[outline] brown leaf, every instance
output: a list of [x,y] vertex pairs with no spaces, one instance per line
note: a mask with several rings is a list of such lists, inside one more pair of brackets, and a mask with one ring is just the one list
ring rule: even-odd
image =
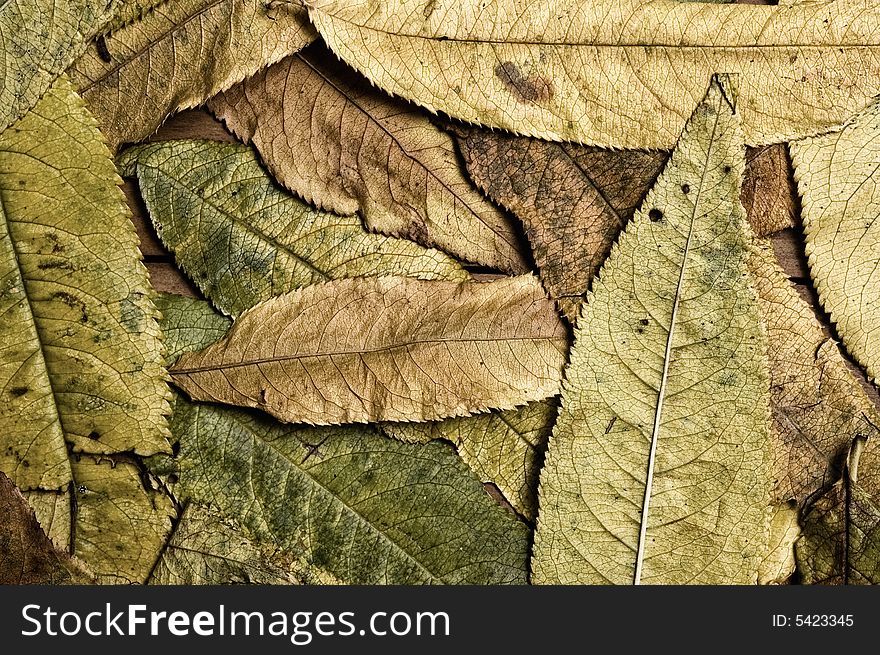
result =
[[284,421],[317,424],[378,421],[419,421],[466,415],[494,408],[507,409],[557,394],[568,345],[567,332],[536,278],[529,275],[483,283],[430,281],[401,277],[344,279],[311,286],[265,301],[244,312],[224,338],[199,352],[183,354],[171,371],[173,381],[195,400],[208,400],[263,409]]
[[0,525],[0,584],[83,584],[91,581],[92,577],[79,562],[53,544],[40,526],[32,508],[7,476],[0,471],[0,516],[4,517]]
[[477,129],[460,128],[459,143],[467,168],[475,182],[494,200],[512,211],[522,222],[543,282],[566,316],[572,322],[576,319],[582,298],[621,230],[645,195],[667,159],[667,154],[636,151],[613,151],[567,144],[560,144]]
[[461,259],[513,273],[525,272],[529,267],[518,250],[518,236],[509,218],[480,195],[460,169],[451,137],[432,124],[424,112],[372,88],[362,77],[338,62],[323,46],[312,47],[264,70],[209,102],[209,107],[242,141],[254,143],[277,180],[308,201],[338,214],[361,213],[368,228],[387,235],[404,237],[448,252]]
[[771,403],[774,452],[772,475],[774,482],[774,501],[781,503],[794,498],[800,507],[812,495],[829,485],[841,475],[839,463],[842,454],[856,438],[880,438],[880,421],[873,404],[848,367],[837,345],[826,336],[811,309],[797,293],[775,260],[771,246],[764,241],[755,248],[750,261],[768,334],[768,354],[771,376]]
[[[662,151],[610,150],[567,143],[556,143],[480,129],[456,126],[454,130],[468,171],[478,186],[494,200],[514,213],[522,222],[543,282],[566,316],[572,322],[576,319],[583,296],[623,227],[632,215],[665,164],[669,153]],[[748,212],[749,221],[757,234],[762,235],[790,226],[793,220],[793,190],[785,145],[747,149],[747,165],[741,199]]]
[[793,226],[796,218],[795,196],[796,188],[793,180],[789,156],[785,144],[774,144],[761,147],[748,148],[746,155],[746,168],[741,195],[741,201],[746,209],[751,226],[757,236],[765,236]]

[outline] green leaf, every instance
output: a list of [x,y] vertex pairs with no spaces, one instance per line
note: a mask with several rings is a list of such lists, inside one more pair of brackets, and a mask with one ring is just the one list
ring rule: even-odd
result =
[[152,572],[148,583],[164,585],[221,584],[329,584],[333,582],[332,577],[315,575],[278,548],[269,548],[255,540],[248,530],[232,519],[219,517],[213,508],[194,504],[185,509]]
[[98,454],[128,451],[146,455],[167,450],[168,391],[158,324],[147,273],[140,261],[138,242],[113,164],[93,120],[67,81],[61,78],[25,118],[0,134],[0,316],[0,468],[22,489],[60,489],[72,481],[68,450]]
[[377,421],[420,421],[467,415],[492,409],[508,409],[557,394],[568,343],[566,331],[553,305],[534,276],[522,276],[481,283],[418,280],[404,277],[385,276],[334,281],[311,286],[262,302],[243,313],[225,338],[199,352],[183,355],[171,370],[173,382],[193,399],[260,408],[285,421],[321,425]]
[[115,3],[104,0],[17,0],[0,3],[0,52],[3,56],[0,68],[0,132],[24,115],[34,106],[55,80],[85,49],[88,41],[112,18]]
[[[171,0],[156,6],[137,20],[97,41],[73,66],[68,73],[97,119],[112,149],[125,142],[136,142],[153,133],[172,113],[201,104],[208,98],[309,43],[315,36],[303,9],[298,3],[270,2],[263,0]],[[138,9],[134,7],[124,11],[124,18],[134,18]]]
[[840,479],[808,508],[802,518],[803,537],[796,544],[798,569],[805,584],[880,584],[880,462],[877,451],[877,441],[858,438],[853,441]]
[[563,390],[561,411],[550,441],[539,489],[539,514],[532,565],[535,583],[754,583],[768,547],[770,488],[769,386],[765,335],[747,267],[750,239],[739,197],[744,164],[743,136],[731,96],[714,80],[704,101],[697,107],[663,172],[607,259],[580,315]]
[[521,408],[425,423],[385,423],[380,428],[387,435],[409,443],[426,443],[440,438],[455,445],[459,454],[481,480],[495,484],[514,509],[529,520],[534,520],[537,514],[537,494],[538,476],[549,436],[556,418],[557,404],[554,399],[530,403]]
[[205,141],[171,141],[138,146],[120,155],[120,167],[125,175],[137,175],[144,199],[160,238],[175,254],[177,261],[222,312],[235,316],[264,299],[319,282],[343,278],[383,274],[405,275],[425,279],[466,280],[469,276],[458,263],[438,251],[422,247],[407,240],[368,234],[357,216],[342,217],[312,208],[275,185],[258,163],[253,150],[243,145]]
[[[349,428],[309,428],[283,426],[260,415],[244,410],[188,402],[179,396],[171,427],[181,446],[177,458],[155,457],[151,463],[156,472],[177,480],[171,487],[178,500],[212,504],[224,515],[240,523],[265,544],[279,547],[307,566],[346,583],[450,583],[455,584],[524,583],[529,530],[490,498],[450,447],[436,443],[425,446],[394,442],[365,426]],[[207,303],[164,296],[160,301],[170,342],[182,348],[199,348],[224,319],[210,320]]]

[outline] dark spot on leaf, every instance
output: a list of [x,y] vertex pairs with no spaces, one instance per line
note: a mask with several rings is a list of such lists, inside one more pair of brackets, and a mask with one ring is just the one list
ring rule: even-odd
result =
[[178,454],[180,450],[180,442],[178,441],[172,444],[172,455],[176,457]]
[[179,477],[176,473],[172,473],[168,475],[168,482],[171,484],[175,484],[179,481]]
[[514,62],[506,61],[495,66],[494,73],[504,85],[506,89],[520,101],[527,103],[537,103],[544,102],[552,98],[555,92],[552,82],[540,76],[524,76],[518,66]]
[[639,323],[643,326],[647,326],[649,323],[649,319],[640,319]]
[[24,187],[22,186],[26,186],[26,181],[24,180],[18,180],[18,185]]
[[52,261],[44,261],[38,264],[38,269],[41,270],[63,269],[74,270],[69,261],[61,259],[57,259]]
[[127,331],[134,333],[142,332],[144,328],[145,316],[143,309],[139,306],[139,302],[141,294],[133,292],[120,303],[120,321]]
[[88,438],[94,440],[99,440],[101,435],[96,431],[93,431],[88,434]]
[[96,42],[96,46],[98,54],[100,58],[103,62],[108,63],[112,62],[112,57],[107,46],[105,37],[102,35],[97,38]]
[[723,168],[723,172],[725,173],[729,173],[731,172],[731,168],[729,165],[725,165]]
[[681,187],[681,189],[684,194],[688,194],[690,191],[690,186],[687,184],[683,184]]
[[22,462],[22,466],[26,468],[29,468],[29,461],[27,460],[23,460]]
[[25,386],[19,387],[14,387],[10,390],[10,394],[14,397],[19,397],[25,394],[29,391],[29,388]]
[[657,208],[653,208],[648,212],[649,219],[653,222],[657,222],[663,220],[663,212]]
[[60,301],[69,307],[79,309],[81,314],[80,322],[84,324],[88,322],[88,316],[85,303],[75,296],[67,292],[58,291],[52,294],[52,298]]

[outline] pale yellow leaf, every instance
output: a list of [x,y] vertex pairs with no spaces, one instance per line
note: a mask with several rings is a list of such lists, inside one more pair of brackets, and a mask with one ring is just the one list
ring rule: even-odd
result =
[[62,488],[72,480],[67,450],[101,453],[129,451],[145,455],[167,450],[168,391],[160,334],[147,275],[137,247],[138,240],[123,195],[117,185],[121,182],[97,127],[67,80],[62,77],[23,119],[0,134],[0,392],[0,467],[22,490]]
[[579,317],[562,396],[562,404],[540,479],[538,520],[532,563],[534,583],[753,583],[768,549],[770,489],[769,385],[765,334],[747,266],[751,240],[739,194],[744,165],[743,135],[731,97],[714,81],[704,101],[697,107],[663,172],[607,259]]
[[810,272],[821,303],[830,316],[847,350],[866,370],[870,379],[875,381],[880,375],[880,223],[876,220],[880,212],[880,102],[863,112],[849,125],[840,131],[790,144],[798,188],[802,198],[802,212]]
[[333,51],[381,88],[457,118],[541,138],[623,148],[664,148],[673,146],[713,72],[738,74],[738,102],[747,144],[758,146],[825,132],[861,110],[880,92],[880,4],[875,0],[838,0],[783,7],[682,3],[671,0],[596,0],[573,3],[568,0],[306,0],[312,21]]

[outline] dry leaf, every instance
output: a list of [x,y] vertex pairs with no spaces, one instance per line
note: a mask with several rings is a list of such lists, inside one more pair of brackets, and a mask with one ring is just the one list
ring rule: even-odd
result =
[[797,293],[775,260],[771,245],[763,241],[752,251],[749,264],[759,296],[759,305],[768,331],[768,354],[771,378],[770,397],[774,446],[771,478],[774,483],[774,502],[781,503],[794,499],[799,509],[814,494],[827,487],[841,475],[839,464],[842,455],[855,438],[880,438],[880,418],[872,402],[846,363],[836,343],[827,337],[812,310]]
[[132,452],[150,454],[168,450],[166,418],[169,398],[158,325],[146,270],[140,261],[137,240],[112,161],[93,120],[63,77],[20,122],[0,134],[0,316],[0,467],[20,489],[60,489],[72,481],[67,448],[92,453]]
[[746,166],[741,195],[741,200],[746,210],[750,225],[757,236],[765,236],[795,225],[797,210],[795,203],[796,189],[792,175],[788,152],[784,143],[754,148],[748,148],[746,154]]
[[466,415],[490,409],[507,409],[557,394],[568,338],[560,319],[534,276],[521,276],[484,283],[428,281],[399,277],[361,278],[316,284],[259,304],[242,314],[224,339],[197,353],[184,354],[171,371],[173,382],[195,400],[206,400],[262,409],[285,421],[324,424],[376,421],[420,421]]
[[878,465],[877,440],[855,439],[848,454],[841,479],[807,509],[802,519],[803,535],[796,545],[798,567],[804,584],[880,584],[880,469]]
[[177,262],[221,311],[235,317],[258,302],[309,284],[335,279],[384,274],[433,279],[467,280],[470,276],[451,258],[433,249],[427,249],[406,240],[365,233],[357,216],[342,217],[312,208],[277,187],[260,166],[251,149],[239,144],[182,140],[147,144],[126,151],[118,158],[123,175],[137,175],[143,198],[160,239],[175,255]]
[[798,511],[796,507],[786,504],[773,506],[770,524],[769,552],[759,566],[758,577],[758,584],[787,584],[796,569],[794,545],[801,533],[798,523]]
[[26,500],[7,476],[0,472],[0,513],[3,517],[0,527],[0,584],[85,584],[92,581],[92,575],[66,552],[56,547],[48,538]]
[[115,7],[114,2],[105,0],[26,0],[0,3],[0,51],[3,55],[0,71],[0,132],[26,114],[38,101],[62,72],[84,51],[89,40],[111,21]]
[[417,109],[371,88],[364,80],[338,62],[326,49],[314,46],[267,69],[210,101],[209,106],[241,140],[253,143],[280,182],[311,203],[340,214],[360,212],[368,229],[385,234],[409,238],[425,245],[439,248],[464,260],[517,274],[529,269],[518,249],[518,238],[511,221],[476,191],[460,170],[452,140]]
[[596,0],[578,3],[555,0],[306,0],[311,19],[331,49],[380,88],[456,118],[540,138],[622,148],[672,148],[713,72],[738,74],[738,104],[748,145],[775,143],[828,131],[865,107],[880,91],[880,60],[876,56],[880,7],[875,0],[840,0],[789,6],[718,5],[660,0]]
[[475,129],[456,128],[464,161],[475,182],[496,202],[511,210],[522,222],[544,285],[569,320],[574,322],[591,281],[608,254],[619,233],[645,195],[667,159],[667,154],[636,151],[611,151],[568,144],[557,144],[535,139]]
[[756,583],[759,565],[768,552],[770,487],[769,387],[765,335],[747,267],[750,239],[739,195],[744,163],[741,127],[731,99],[716,80],[693,115],[663,172],[608,258],[579,317],[563,390],[561,411],[551,438],[539,488],[539,515],[532,562],[534,583]]
[[295,3],[267,3],[263,0],[174,0],[157,6],[138,20],[99,40],[75,63],[68,73],[97,119],[112,149],[125,142],[136,142],[151,134],[172,114],[182,109],[197,106],[213,95],[309,43],[315,37],[302,8]]
[[[283,426],[265,416],[245,410],[190,402],[178,397],[171,428],[180,443],[177,458],[157,456],[151,464],[158,473],[165,476],[179,500],[208,503],[247,528],[264,545],[282,548],[288,557],[294,557],[324,582],[335,580],[350,584],[497,584],[525,582],[529,531],[510,513],[497,505],[450,447],[443,444],[409,445],[385,438],[367,426],[317,428]],[[205,345],[229,322],[211,311],[206,303],[166,295],[159,300],[165,319],[163,327],[173,345],[170,356]]]
[[802,197],[802,212],[810,272],[823,307],[829,313],[846,348],[866,370],[871,380],[876,380],[880,372],[880,225],[876,218],[880,212],[880,175],[877,164],[880,157],[880,103],[875,103],[841,131],[790,144],[799,191]]
[[529,520],[534,520],[537,514],[537,492],[538,476],[549,436],[556,418],[557,404],[556,399],[530,403],[522,408],[426,423],[387,423],[380,427],[385,434],[409,443],[425,443],[437,439],[446,440],[455,445],[460,456],[482,481],[494,483],[514,509]]
[[169,585],[246,584],[278,585],[287,584],[329,584],[333,579],[326,576],[322,579],[308,571],[306,567],[281,551],[262,544],[245,528],[232,519],[217,516],[217,511],[211,507],[192,504],[184,509],[148,580],[149,584]]

